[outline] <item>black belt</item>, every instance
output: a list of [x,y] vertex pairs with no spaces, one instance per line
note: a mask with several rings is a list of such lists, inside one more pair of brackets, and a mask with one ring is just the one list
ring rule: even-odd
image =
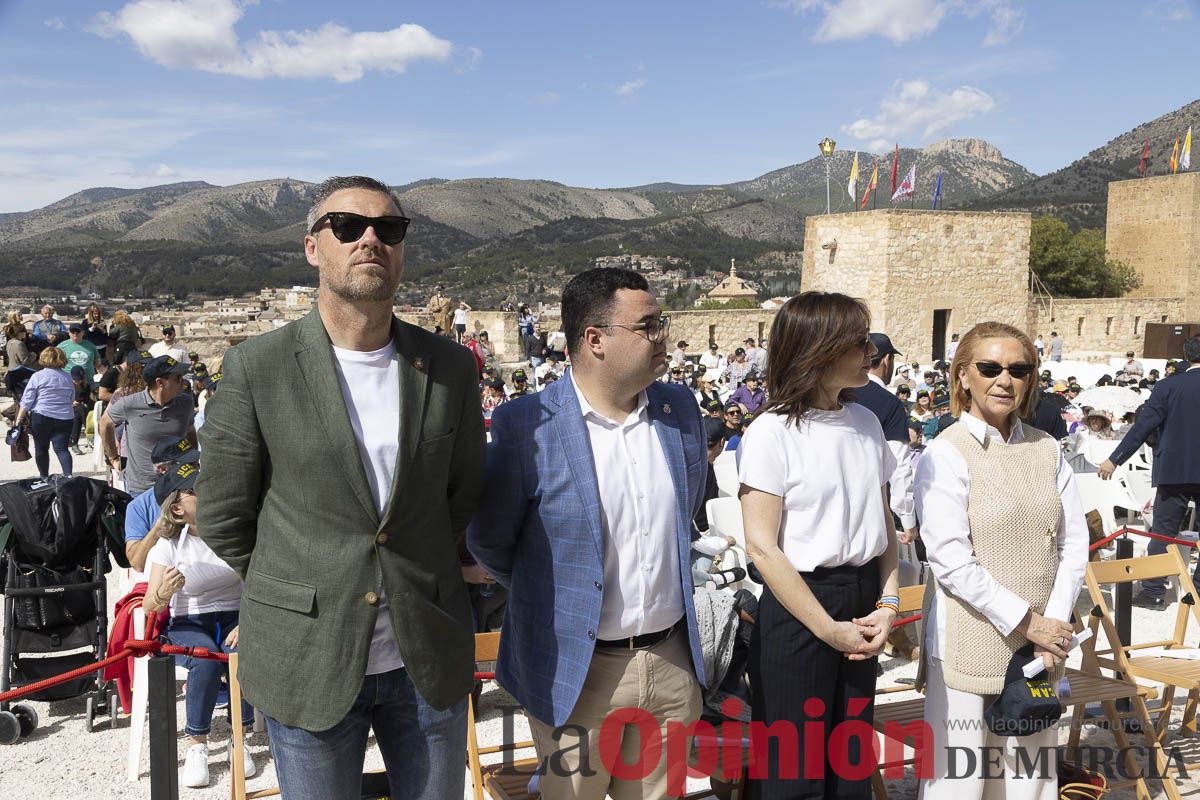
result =
[[664,630],[616,640],[608,640],[596,639],[596,647],[630,649],[641,649],[654,646],[666,640],[683,623],[685,618],[682,618],[673,625]]

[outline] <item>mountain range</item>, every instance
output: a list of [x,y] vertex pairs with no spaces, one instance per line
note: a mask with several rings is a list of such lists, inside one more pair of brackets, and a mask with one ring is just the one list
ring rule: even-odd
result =
[[[590,265],[595,257],[628,254],[682,257],[693,277],[721,271],[733,256],[750,273],[777,267],[803,246],[804,217],[825,211],[826,162],[820,156],[746,180],[720,185],[653,184],[610,189],[572,187],[550,181],[489,178],[454,180],[430,178],[394,188],[413,223],[407,245],[409,270],[405,291],[418,301],[436,281],[478,305],[554,293],[568,276]],[[92,187],[34,211],[0,214],[0,285],[118,294],[188,293],[227,294],[287,283],[315,282],[299,246],[314,185],[285,177],[222,187],[196,181],[137,189]],[[942,208],[1021,209],[1064,217],[1074,227],[1102,227],[1108,180],[1136,177],[1144,139],[1151,139],[1150,174],[1160,174],[1175,139],[1200,112],[1199,100],[1126,133],[1060,170],[1040,178],[981,139],[949,139],[919,149],[899,148],[898,181],[915,162],[918,182],[913,204],[928,208],[936,174],[943,177]],[[867,207],[888,205],[892,154],[859,153],[859,200],[876,163],[879,168],[878,191]],[[853,205],[844,188],[854,153],[839,149],[830,160],[832,211],[849,211]]]

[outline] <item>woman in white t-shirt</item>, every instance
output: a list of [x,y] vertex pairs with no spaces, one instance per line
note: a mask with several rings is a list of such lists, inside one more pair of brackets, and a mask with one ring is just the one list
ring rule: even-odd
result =
[[[754,796],[762,800],[797,797],[866,798],[871,794],[869,775],[859,780],[854,768],[877,761],[863,737],[853,736],[837,745],[824,743],[847,718],[872,724],[877,655],[882,651],[898,610],[898,545],[884,488],[896,464],[874,413],[851,401],[853,389],[865,385],[874,348],[869,338],[869,313],[862,302],[838,293],[806,292],[787,301],[772,324],[767,380],[771,400],[745,431],[737,453],[747,551],[766,583],[751,644],[749,669],[753,693],[752,719],[771,725],[779,721],[796,733],[799,750],[774,751],[780,739],[772,739],[767,777],[755,782]],[[813,753],[825,753],[819,776],[806,763]],[[815,719],[822,725],[821,741],[806,741]],[[790,766],[799,766],[799,779],[784,778]]]
[[[201,540],[195,530],[196,498],[193,487],[200,472],[196,464],[182,464],[160,477],[155,489],[165,524],[160,527],[160,539],[148,553],[149,577],[143,606],[148,613],[170,608],[170,619],[164,636],[171,644],[206,648],[212,652],[231,652],[238,644],[238,619],[242,589],[242,579]],[[207,741],[216,702],[227,667],[225,662],[177,655],[177,663],[188,670],[186,699],[186,727],[189,743],[183,771],[183,783],[191,788],[209,785]],[[242,719],[246,728],[253,724],[253,709],[243,700]],[[243,750],[247,778],[257,772],[248,750]]]
[[474,310],[464,301],[460,301],[458,308],[454,310],[453,322],[456,339],[460,345],[463,343],[463,338],[466,332],[468,321],[468,312]]

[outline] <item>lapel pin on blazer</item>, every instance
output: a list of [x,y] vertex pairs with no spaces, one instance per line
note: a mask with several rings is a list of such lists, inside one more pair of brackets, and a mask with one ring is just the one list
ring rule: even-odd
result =
[[413,365],[416,370],[423,371],[425,368],[425,362],[424,358],[420,357],[416,357],[413,361]]
[[663,403],[662,410],[664,414],[671,414],[671,405],[668,403]]

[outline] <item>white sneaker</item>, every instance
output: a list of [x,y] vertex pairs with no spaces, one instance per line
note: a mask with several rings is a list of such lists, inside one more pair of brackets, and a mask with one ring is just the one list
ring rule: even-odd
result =
[[244,742],[243,749],[244,774],[246,779],[249,779],[253,777],[257,774],[257,769],[250,752]]
[[187,751],[182,776],[183,784],[190,788],[208,787],[210,780],[208,758],[208,748],[206,743],[198,743],[190,746]]

